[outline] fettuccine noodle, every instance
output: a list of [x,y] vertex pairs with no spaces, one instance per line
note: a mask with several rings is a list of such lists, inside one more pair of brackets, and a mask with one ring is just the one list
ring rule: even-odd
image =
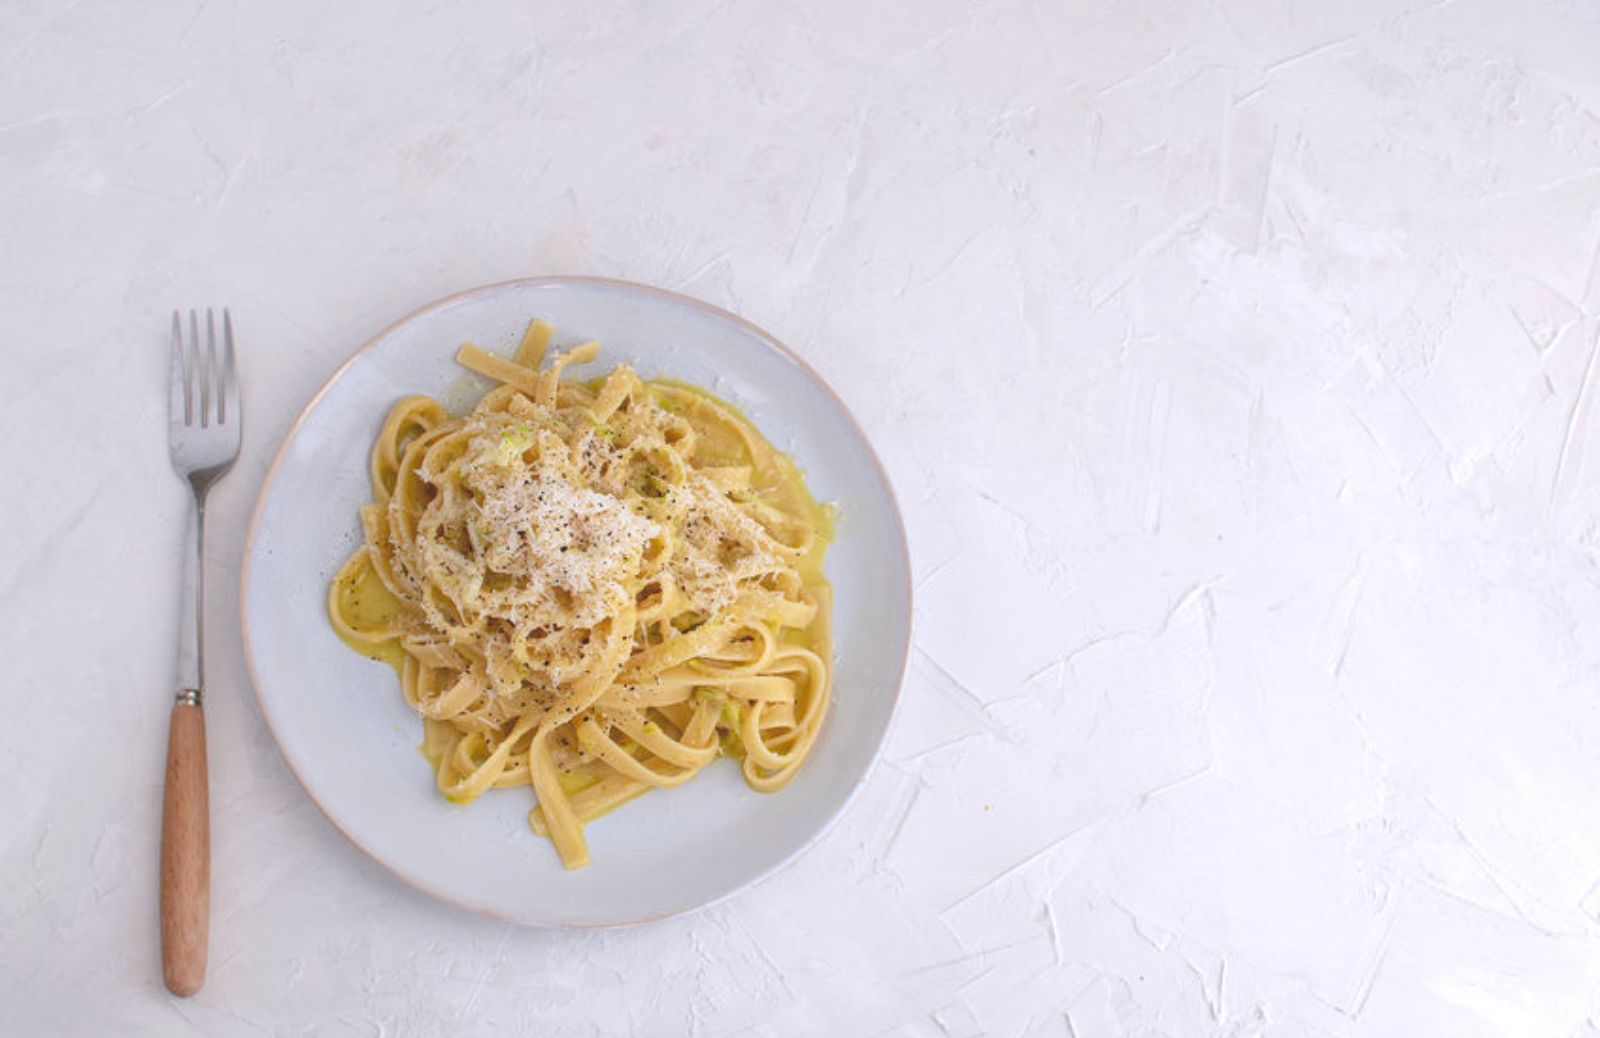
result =
[[582,825],[653,787],[678,786],[721,755],[737,759],[752,788],[771,792],[789,783],[815,744],[830,700],[829,589],[821,574],[829,524],[795,468],[737,411],[700,390],[674,383],[642,380],[625,364],[591,384],[562,379],[563,368],[594,359],[598,344],[586,343],[542,363],[553,330],[536,319],[511,360],[463,345],[457,361],[498,383],[469,414],[455,418],[428,396],[405,397],[392,408],[370,453],[372,502],[359,510],[365,540],[334,577],[327,596],[331,622],[347,644],[397,666],[405,699],[423,719],[425,751],[444,796],[463,805],[495,787],[532,785],[538,803],[528,817],[533,830],[550,838],[568,869],[590,861]]

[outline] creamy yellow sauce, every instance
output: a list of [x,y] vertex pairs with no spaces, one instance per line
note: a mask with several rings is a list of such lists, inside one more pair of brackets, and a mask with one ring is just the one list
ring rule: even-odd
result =
[[[369,566],[358,570],[359,576],[341,581],[338,588],[341,604],[347,615],[359,621],[364,628],[379,628],[397,621],[400,617],[402,604]],[[376,645],[358,641],[335,629],[344,643],[360,655],[388,664],[399,672],[406,656],[398,638]]]

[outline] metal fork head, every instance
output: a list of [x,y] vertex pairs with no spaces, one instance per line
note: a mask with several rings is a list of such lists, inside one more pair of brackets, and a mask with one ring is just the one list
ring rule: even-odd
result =
[[193,308],[188,312],[187,339],[181,314],[173,311],[171,331],[171,364],[169,382],[169,452],[174,469],[189,482],[197,497],[203,499],[210,486],[233,466],[241,445],[242,424],[231,314],[224,308],[222,318],[222,349],[219,363],[216,321],[212,309],[205,311],[203,350],[199,316]]

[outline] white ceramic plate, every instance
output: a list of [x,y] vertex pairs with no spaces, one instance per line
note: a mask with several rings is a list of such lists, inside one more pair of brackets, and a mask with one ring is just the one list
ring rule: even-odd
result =
[[[247,657],[263,711],[292,769],[329,818],[367,853],[419,888],[472,909],[529,924],[583,927],[620,925],[656,919],[710,904],[764,877],[799,854],[839,815],[872,766],[890,724],[904,672],[910,625],[909,569],[903,527],[887,480],[855,422],[819,377],[766,333],[727,313],[686,297],[629,283],[585,278],[538,278],[487,286],[427,306],[379,334],[335,373],[294,424],[264,482],[245,549],[241,610]],[[328,581],[360,539],[357,508],[368,500],[367,452],[387,410],[399,396],[427,392],[459,411],[483,388],[467,384],[452,355],[463,340],[508,353],[533,315],[555,323],[558,347],[594,337],[602,342],[601,357],[578,374],[595,375],[626,359],[646,376],[665,375],[703,385],[741,406],[772,441],[799,461],[817,498],[838,503],[842,515],[826,567],[836,595],[836,699],[812,758],[785,790],[769,796],[749,791],[735,767],[722,761],[683,787],[650,793],[586,827],[593,864],[567,873],[547,841],[531,832],[525,819],[534,799],[528,788],[491,791],[465,809],[443,800],[419,751],[421,722],[403,701],[392,669],[349,651],[332,632],[323,609]]]

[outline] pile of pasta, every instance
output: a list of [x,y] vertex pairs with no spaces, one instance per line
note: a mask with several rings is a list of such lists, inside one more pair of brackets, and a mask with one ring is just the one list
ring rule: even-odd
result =
[[364,541],[339,571],[328,592],[331,621],[348,644],[397,666],[405,699],[424,720],[424,748],[444,796],[466,804],[493,787],[532,785],[537,800],[529,824],[551,840],[569,869],[589,862],[582,825],[651,788],[681,785],[721,755],[737,759],[751,788],[772,792],[790,781],[815,745],[830,699],[829,592],[821,572],[828,525],[794,465],[733,408],[690,386],[642,379],[626,364],[589,383],[562,378],[567,366],[594,360],[599,344],[589,342],[545,359],[553,329],[535,319],[512,359],[463,345],[457,361],[498,383],[469,413],[454,418],[431,397],[409,396],[391,409],[370,454],[372,502],[360,510]]

